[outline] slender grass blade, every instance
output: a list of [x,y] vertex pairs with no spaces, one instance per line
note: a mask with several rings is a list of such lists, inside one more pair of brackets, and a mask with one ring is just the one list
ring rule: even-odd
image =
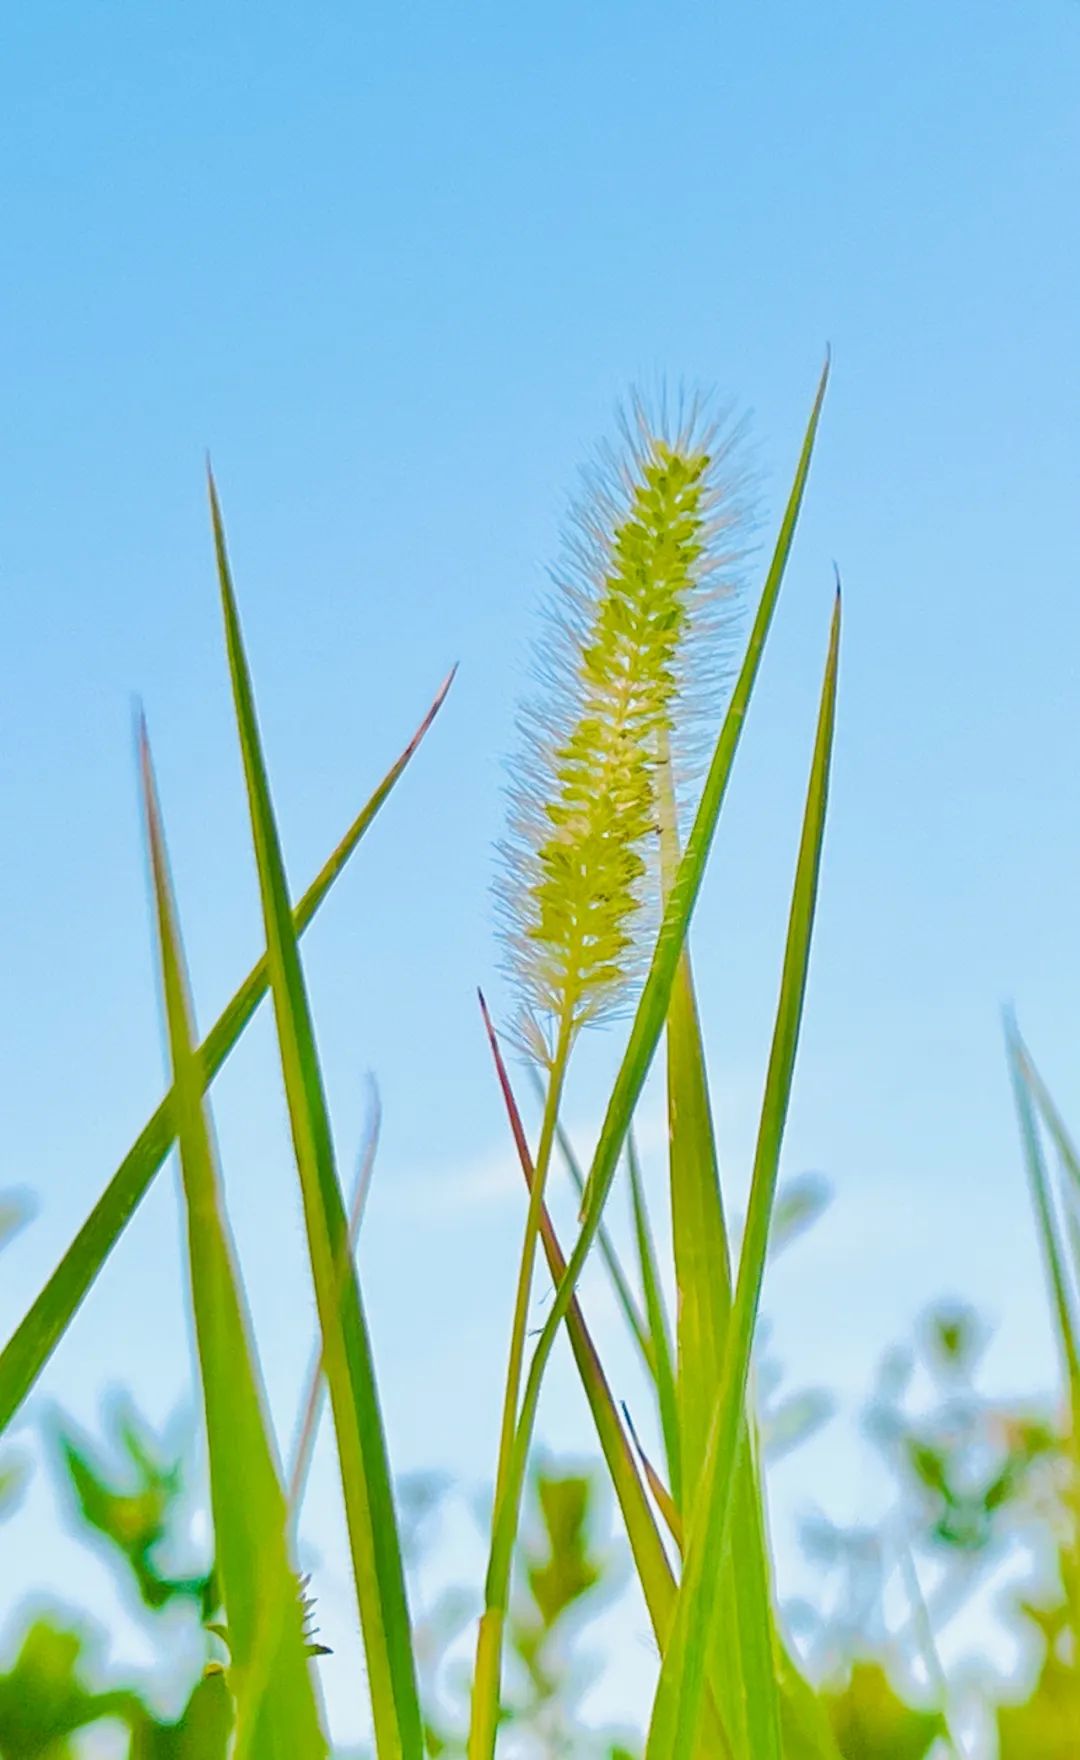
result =
[[[170,1092],[149,1119],[55,1269],[0,1354],[0,1434],[6,1428],[27,1397],[175,1142],[173,1097]],[[455,674],[449,673],[419,727],[299,901],[294,918],[297,934],[303,933],[416,752],[447,695]],[[200,1056],[204,1086],[212,1082],[264,997],[269,982],[265,957],[252,969],[201,1045]]]
[[642,1173],[632,1127],[627,1137],[627,1161],[630,1180],[632,1208],[640,1274],[654,1362],[657,1395],[671,1495],[676,1508],[681,1507],[681,1450],[678,1405],[670,1328],[663,1293],[654,1241],[646,1203]]
[[327,1754],[305,1644],[297,1578],[289,1560],[286,1501],[279,1476],[265,1402],[208,1125],[186,973],[147,743],[142,731],[140,753],[187,1224],[190,1284],[206,1423],[217,1569],[222,1589],[231,1661],[229,1676],[235,1701],[238,1736],[265,1760],[316,1760]]
[[741,1433],[751,1350],[768,1247],[768,1235],[805,995],[824,832],[834,725],[840,627],[840,601],[838,592],[833,618],[790,916],[779,999],[759,1129],[749,1205],[721,1387],[715,1408],[702,1478],[690,1525],[685,1567],[671,1642],[663,1660],[646,1753],[648,1760],[686,1760],[694,1752],[715,1608],[715,1586],[722,1561]]
[[[600,1254],[606,1266],[615,1296],[650,1379],[655,1381],[656,1365],[647,1322],[634,1295],[626,1272],[607,1229],[601,1224],[597,1239]],[[568,1173],[580,1200],[584,1194],[585,1178],[568,1133],[561,1122],[556,1122],[556,1140]],[[542,1106],[545,1096],[543,1081],[534,1063],[530,1062],[528,1067],[536,1093]]]
[[654,1501],[662,1516],[669,1532],[681,1553],[684,1540],[684,1533],[681,1515],[672,1494],[651,1462],[640,1440],[625,1402],[622,1407],[625,1422],[640,1462],[645,1479]]
[[[685,1451],[684,1508],[694,1511],[716,1392],[721,1383],[732,1303],[730,1259],[707,1074],[689,947],[684,945],[674,982],[666,1030],[670,1184],[678,1300],[678,1413]],[[769,1562],[764,1540],[763,1489],[751,1447],[753,1417],[747,1417],[738,1445],[734,1496],[736,1513],[716,1585],[716,1610],[708,1667],[714,1697],[723,1710],[735,1760],[780,1760],[781,1711],[774,1668]],[[669,759],[663,754],[662,866],[668,881],[677,869],[680,854]]]
[[367,1664],[376,1747],[380,1760],[421,1760],[423,1739],[400,1543],[370,1343],[357,1277],[348,1250],[348,1226],[336,1167],[323,1085],[261,742],[215,488],[210,480],[210,499],[228,656],[249,804],[283,1077],[301,1189]]
[[1080,1353],[1075,1306],[1076,1288],[1069,1277],[1059,1233],[1059,1222],[1045,1165],[1036,1108],[1055,1144],[1065,1172],[1071,1181],[1077,1177],[1076,1153],[1063,1122],[1022,1041],[1014,1018],[1007,1012],[1005,1022],[1007,1052],[1022,1143],[1032,1191],[1064,1367],[1069,1408],[1069,1445],[1072,1479],[1066,1503],[1071,1509],[1074,1529],[1073,1558],[1067,1551],[1062,1554],[1063,1576],[1072,1629],[1071,1638],[1074,1653],[1080,1646],[1080,1574],[1075,1567],[1075,1554],[1080,1537]]
[[[297,1439],[287,1480],[289,1504],[294,1524],[298,1521],[312,1461],[321,1417],[325,1384],[322,1345],[317,1343],[313,1354],[296,1435]],[[373,1079],[370,1083],[370,1117],[349,1209],[346,1244],[349,1260],[354,1256],[373,1175],[381,1126],[381,1101]],[[338,1280],[339,1293],[342,1272],[339,1267]]]
[[1067,1168],[1071,1144],[1051,1100],[1029,1057],[1012,1015],[1006,1015],[1005,1028],[1007,1054],[1023,1150],[1034,1202],[1048,1280],[1050,1287],[1069,1398],[1076,1449],[1080,1451],[1080,1348],[1074,1304],[1075,1299],[1064,1257],[1048,1173],[1045,1165],[1035,1107],[1052,1121],[1051,1132],[1060,1151],[1064,1143],[1063,1160]]
[[[576,1297],[567,1309],[566,1324],[575,1361],[627,1531],[635,1565],[658,1644],[665,1642],[676,1595],[674,1576],[634,1463],[603,1368]],[[534,1175],[532,1158],[512,1086],[483,995],[479,1000],[497,1076],[526,1185],[530,1188]],[[541,1209],[540,1238],[554,1283],[560,1282],[566,1265],[546,1204]]]

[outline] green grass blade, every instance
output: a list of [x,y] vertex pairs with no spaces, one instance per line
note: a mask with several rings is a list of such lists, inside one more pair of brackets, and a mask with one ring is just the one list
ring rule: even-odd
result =
[[1065,1225],[1071,1252],[1074,1283],[1072,1287],[1080,1291],[1080,1153],[1046,1085],[1026,1048],[1022,1047],[1026,1079],[1048,1133],[1055,1146],[1067,1182],[1064,1193]]
[[657,1396],[671,1495],[677,1508],[681,1507],[681,1458],[679,1416],[670,1329],[646,1202],[641,1168],[632,1127],[627,1137],[627,1160],[630,1179],[633,1218],[641,1281],[656,1373]]
[[[610,1389],[577,1298],[568,1306],[566,1324],[575,1361],[627,1531],[629,1543],[657,1642],[662,1645],[666,1640],[675,1599],[675,1579],[631,1454]],[[531,1189],[534,1174],[532,1157],[501,1049],[482,994],[480,1004],[497,1076],[526,1185]],[[541,1208],[540,1236],[552,1279],[557,1285],[565,1272],[565,1262],[546,1205]]]
[[686,1510],[691,1509],[700,1477],[716,1388],[719,1384],[731,1302],[731,1277],[728,1237],[721,1196],[708,1084],[689,954],[685,949],[675,976],[667,1024],[667,1069],[672,1227],[678,1297],[677,1388],[682,1444]]
[[380,1760],[421,1760],[423,1737],[398,1529],[370,1344],[357,1277],[348,1251],[346,1214],[336,1169],[324,1091],[260,737],[216,494],[211,480],[210,497],[229,664],[247,787],[284,1084],[299,1175],[367,1663],[376,1748]]
[[782,1635],[777,1630],[774,1637],[774,1653],[782,1723],[782,1749],[784,1760],[844,1760],[839,1751],[826,1710],[819,1695],[804,1675],[785,1645]]
[[645,1479],[654,1501],[673,1540],[681,1553],[684,1541],[684,1532],[681,1515],[672,1495],[648,1457],[635,1428],[627,1405],[623,1401],[622,1410],[627,1429],[638,1456]]
[[[537,1342],[524,1389],[512,1464],[505,1494],[495,1512],[485,1596],[487,1610],[497,1617],[505,1612],[528,1453],[544,1372],[574,1289],[596,1235],[625,1137],[666,1019],[674,977],[716,829],[796,527],[827,382],[827,363],[819,385],[780,531],[747,648],[709,768],[697,814],[666,904],[649,971],[635,1014],[628,1043],[609,1102],[586,1188],[585,1220]],[[488,1760],[486,1752],[473,1760]]]
[[[1059,1225],[1043,1155],[1036,1107],[1041,1115],[1069,1177],[1075,1177],[1076,1153],[1062,1120],[1023,1043],[1012,1013],[1006,1013],[1005,1024],[1007,1051],[1023,1148],[1033,1195],[1065,1373],[1070,1422],[1068,1440],[1073,1479],[1065,1505],[1071,1509],[1074,1527],[1074,1552],[1080,1536],[1080,1348],[1074,1304],[1076,1287],[1070,1284],[1059,1234]],[[1080,1647],[1080,1575],[1073,1564],[1063,1572],[1071,1626],[1071,1638],[1074,1654]]]
[[[656,1365],[647,1322],[633,1293],[628,1277],[607,1230],[602,1224],[598,1233],[597,1244],[609,1276],[617,1302],[640,1354],[647,1373],[655,1381]],[[556,1122],[556,1140],[565,1165],[580,1200],[585,1192],[585,1177],[564,1124]],[[546,1098],[543,1080],[535,1064],[530,1061],[528,1068],[541,1106]]]
[[[726,1596],[718,1616],[727,1629],[714,1635],[707,1685],[705,1753],[712,1760],[711,1737],[719,1728],[727,1732],[723,1750],[727,1756],[748,1756],[750,1760],[789,1760],[789,1748],[803,1760],[840,1760],[824,1713],[814,1691],[786,1651],[773,1614],[769,1591],[768,1554],[758,1469],[746,1446],[741,1443],[731,1552],[732,1574],[717,1592]],[[651,1493],[681,1556],[684,1544],[683,1520],[668,1491],[649,1462],[624,1405],[624,1416]]]
[[[576,1296],[567,1310],[566,1323],[574,1358],[623,1518],[632,1555],[658,1647],[663,1648],[668,1635],[676,1597],[676,1584],[668,1557],[633,1462],[603,1368]],[[503,1098],[526,1184],[530,1186],[533,1176],[532,1159],[519,1111],[489,1012],[482,994],[479,1000]],[[710,1698],[705,1709],[705,1732],[710,1760],[730,1760],[731,1752],[716,1706]],[[558,1284],[565,1273],[565,1261],[546,1206],[541,1207],[541,1239],[553,1281]],[[627,1425],[648,1476],[650,1472],[624,1408]],[[679,1536],[677,1525],[669,1530],[678,1544]],[[673,1512],[668,1498],[664,1517]]]
[[[704,1053],[689,946],[683,949],[673,988],[667,1023],[667,1073],[670,1184],[678,1297],[678,1413],[685,1452],[684,1507],[692,1512],[703,1466],[716,1390],[722,1378],[732,1299],[730,1259]],[[763,1491],[751,1449],[749,1419],[738,1447],[734,1493],[735,1517],[716,1585],[717,1608],[708,1666],[713,1695],[722,1709],[736,1760],[780,1760],[781,1707],[776,1681],[768,1556],[764,1538]],[[663,753],[662,865],[667,879],[676,871],[680,855],[669,760]]]
[[[733,1517],[727,1550],[729,1562],[728,1578],[734,1606],[739,1676],[739,1695],[745,1714],[745,1760],[782,1760],[782,1704],[775,1649],[775,1619],[773,1610],[762,1484],[756,1434],[745,1417],[737,1450],[732,1499]],[[716,1655],[717,1635],[714,1627],[711,1655]]]
[[1042,1150],[1035,1106],[1042,1114],[1067,1169],[1073,1152],[1066,1130],[1026,1050],[1012,1015],[1005,1015],[1006,1048],[1024,1156],[1030,1182],[1053,1305],[1072,1418],[1075,1451],[1080,1451],[1080,1351],[1073,1295],[1063,1254],[1049,1179]]
[[[289,1505],[294,1525],[298,1522],[314,1452],[322,1410],[325,1385],[322,1345],[317,1342],[312,1357],[296,1435],[296,1443],[287,1480]],[[349,1260],[354,1257],[373,1174],[381,1127],[381,1102],[375,1082],[370,1080],[370,1118],[365,1142],[361,1151],[354,1189],[349,1207],[346,1248]],[[339,1300],[343,1271],[339,1266],[338,1275]]]
[[[685,948],[675,982],[667,1026],[670,1171],[679,1302],[679,1409],[686,1453],[684,1508],[691,1513],[698,1493],[716,1390],[721,1384],[732,1302],[730,1260],[704,1054],[689,951]],[[765,1544],[761,1484],[751,1449],[748,1418],[738,1447],[734,1492],[735,1517],[716,1586],[717,1617],[709,1653],[709,1679],[724,1711],[736,1760],[781,1760],[781,1707],[776,1680],[768,1553]]]
[[[0,1434],[5,1429],[27,1397],[175,1142],[173,1096],[169,1093],[149,1119],[55,1269],[0,1354]],[[306,929],[423,740],[446,696],[454,675],[451,671],[409,743],[369,799],[297,905],[294,919],[298,935]],[[202,1044],[200,1054],[205,1087],[216,1075],[267,992],[268,972],[265,957],[250,972]]]
[[187,979],[148,748],[143,730],[140,753],[187,1224],[191,1296],[205,1412],[216,1557],[229,1636],[230,1684],[235,1698],[237,1727],[260,1760],[318,1760],[327,1753],[305,1644],[297,1578],[289,1558],[286,1501],[279,1476],[260,1377],[203,1101],[203,1079],[195,1042]]
[[1070,1192],[1074,1198],[1080,1198],[1080,1153],[1050,1093],[1027,1048],[1020,1039],[1013,1026],[1016,1047],[1022,1061],[1024,1077],[1034,1099],[1045,1126],[1058,1154],[1064,1172],[1068,1178]]
[[785,951],[779,1001],[765,1087],[748,1211],[721,1386],[714,1412],[704,1470],[689,1529],[686,1563],[672,1638],[662,1664],[646,1752],[648,1760],[690,1760],[697,1734],[715,1602],[715,1585],[722,1562],[740,1440],[752,1344],[767,1253],[769,1228],[804,1003],[825,822],[834,725],[840,627],[839,592],[833,618]]
[[[691,1510],[702,1466],[716,1388],[720,1380],[732,1296],[729,1242],[723,1206],[705,1057],[692,972],[689,944],[683,948],[674,978],[666,1023],[666,1066],[670,1196],[677,1296],[677,1399],[684,1467],[685,1508]],[[670,751],[666,741],[661,749],[659,771],[661,874],[665,895],[670,888],[681,856]]]

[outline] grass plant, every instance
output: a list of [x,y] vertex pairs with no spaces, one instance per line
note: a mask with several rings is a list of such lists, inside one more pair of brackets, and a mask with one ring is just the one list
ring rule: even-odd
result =
[[[522,1243],[507,1355],[486,1576],[472,1685],[468,1760],[494,1760],[503,1721],[503,1651],[534,1430],[548,1363],[565,1330],[625,1528],[661,1662],[647,1760],[837,1760],[820,1704],[777,1633],[750,1365],[805,996],[825,823],[838,676],[840,602],[833,608],[787,934],[746,1226],[733,1270],[688,938],[798,524],[828,378],[825,364],[743,657],[731,678],[736,584],[745,549],[741,478],[730,428],[709,425],[699,406],[651,423],[636,405],[602,467],[589,477],[556,579],[534,697],[524,711],[499,888],[503,947],[517,1005],[508,1040],[524,1056],[543,1103],[536,1148],[531,1148],[501,1044],[485,1005],[482,1016],[526,1189]],[[447,693],[448,679],[406,749],[299,902],[290,901],[217,492],[210,481],[211,526],[266,950],[204,1042],[197,1040],[147,743],[140,755],[173,1085],[0,1356],[0,1434],[19,1410],[172,1148],[178,1145],[232,1713],[231,1756],[317,1760],[329,1747],[293,1556],[294,1522],[265,1401],[208,1113],[208,1088],[265,994],[271,997],[318,1313],[317,1357],[329,1397],[367,1670],[364,1687],[378,1760],[419,1760],[429,1750],[377,1376],[378,1325],[369,1328],[337,1166],[298,939],[411,760]],[[655,1394],[663,1456],[646,1461],[613,1398],[577,1286],[597,1243]],[[562,1115],[575,1047],[592,1027],[623,1036],[621,1059],[587,1167],[572,1161]],[[666,1192],[650,1192],[631,1129],[644,1082],[665,1034],[670,1153]],[[553,1228],[546,1192],[559,1148],[577,1179],[580,1225],[564,1249]],[[604,1225],[605,1205],[625,1157],[632,1203],[636,1266],[622,1265]],[[528,1335],[540,1255],[555,1289],[534,1343]],[[670,1201],[675,1263],[663,1267],[649,1209]],[[663,1291],[672,1284],[679,1298],[673,1327]],[[302,1464],[316,1404],[308,1397]]]

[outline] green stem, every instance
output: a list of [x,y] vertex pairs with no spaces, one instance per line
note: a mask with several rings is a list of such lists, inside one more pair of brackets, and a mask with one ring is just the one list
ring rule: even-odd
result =
[[[512,1495],[511,1472],[532,1290],[547,1176],[555,1140],[558,1115],[575,1027],[572,1007],[566,1006],[559,1022],[530,1193],[514,1308],[500,1436],[492,1521],[493,1543],[508,1494]],[[492,1543],[485,1594],[485,1608],[479,1629],[468,1750],[469,1760],[490,1760],[494,1753],[500,1706],[502,1634],[509,1597],[511,1553],[502,1556]]]

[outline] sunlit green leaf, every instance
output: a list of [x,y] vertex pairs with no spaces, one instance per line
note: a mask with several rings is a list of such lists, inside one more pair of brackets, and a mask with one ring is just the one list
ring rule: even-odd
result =
[[[47,1282],[0,1354],[0,1433],[6,1428],[30,1391],[175,1142],[172,1094],[164,1099],[140,1133]],[[409,743],[383,779],[297,904],[294,917],[297,935],[304,932],[415,753],[445,698],[454,675],[451,671]],[[210,1083],[230,1053],[267,991],[268,971],[265,957],[251,970],[203,1042],[200,1053],[204,1084]]]
[[323,1359],[333,1416],[354,1573],[368,1667],[368,1680],[379,1760],[415,1760],[422,1752],[422,1727],[398,1529],[370,1341],[349,1240],[313,1026],[270,791],[216,493],[210,481],[211,510],[233,696],[247,788],[282,1071],[301,1190],[322,1341]]
[[238,1730],[261,1760],[321,1760],[327,1749],[305,1647],[295,1571],[288,1551],[288,1518],[253,1341],[202,1096],[203,1086],[187,977],[145,734],[141,742],[142,776],[185,1207],[191,1298],[204,1404],[217,1567],[229,1633],[231,1687],[236,1706]]

